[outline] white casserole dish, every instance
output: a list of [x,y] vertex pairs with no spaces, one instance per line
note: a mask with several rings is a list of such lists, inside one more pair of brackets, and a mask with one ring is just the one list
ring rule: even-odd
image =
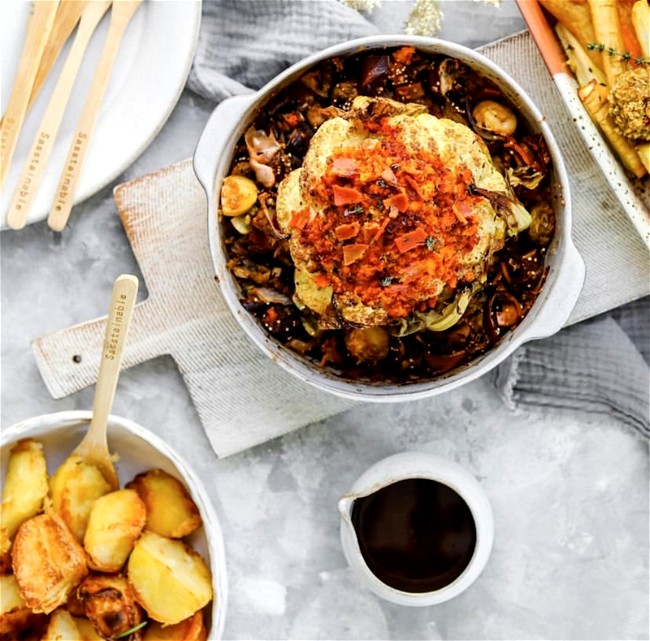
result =
[[[463,46],[435,39],[411,36],[372,36],[336,45],[296,63],[255,93],[231,98],[220,104],[212,114],[198,143],[194,158],[195,172],[207,195],[208,207],[208,234],[214,269],[227,305],[246,333],[272,360],[300,379],[320,389],[346,398],[369,401],[396,401],[426,397],[452,389],[481,376],[504,360],[526,341],[547,337],[559,331],[566,322],[576,302],[584,281],[585,271],[584,264],[571,239],[571,206],[567,174],[556,143],[541,113],[514,80],[484,56]],[[258,110],[280,90],[317,63],[328,57],[349,55],[364,50],[411,45],[426,52],[441,54],[457,58],[493,81],[514,104],[533,130],[544,136],[553,160],[554,205],[557,222],[555,237],[549,250],[547,280],[527,317],[495,347],[459,369],[429,381],[404,384],[358,383],[342,379],[292,352],[267,334],[252,315],[243,308],[239,301],[239,286],[226,266],[227,261],[218,216],[219,195],[222,181],[228,171],[236,142],[254,119]]]

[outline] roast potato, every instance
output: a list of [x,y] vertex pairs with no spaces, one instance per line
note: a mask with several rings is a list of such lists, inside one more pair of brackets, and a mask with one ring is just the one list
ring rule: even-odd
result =
[[141,609],[131,596],[126,579],[123,575],[114,574],[110,575],[95,573],[91,573],[78,588],[78,595],[84,605],[85,615],[92,623],[99,634],[107,638],[112,638],[121,634],[139,624],[143,621],[143,613]]
[[27,605],[35,612],[48,614],[66,602],[70,594],[88,573],[85,553],[82,547],[59,517],[51,512],[32,517],[22,524],[18,530],[12,547],[12,562],[14,573],[22,595]]
[[41,641],[74,641],[81,640],[80,633],[72,616],[65,610],[59,608],[52,613],[44,636]]
[[81,617],[73,617],[78,630],[79,630],[79,638],[85,641],[106,641],[96,630],[94,625],[89,619]]
[[20,593],[18,583],[13,575],[0,575],[0,640],[13,641],[18,638],[27,637],[30,630],[40,637],[39,630],[44,626],[46,617],[44,615],[32,613]]
[[135,489],[146,505],[147,513],[146,528],[164,537],[173,538],[182,538],[200,527],[202,522],[198,509],[183,484],[174,477],[160,469],[154,469],[138,475],[125,487]]
[[135,598],[147,612],[151,618],[165,624],[176,624],[188,618],[211,601],[212,597],[211,574],[202,557],[189,546],[181,541],[163,537],[153,532],[145,531],[135,545],[127,565],[127,578]]
[[83,541],[91,508],[95,500],[111,491],[111,487],[97,468],[84,462],[78,455],[71,455],[57,470],[50,482],[51,497],[54,510],[60,516],[79,542]]
[[19,587],[15,578],[13,575],[0,575],[0,632],[3,632],[2,624],[3,616],[8,613],[23,609],[29,609],[19,591]]
[[48,492],[47,467],[42,444],[31,439],[22,439],[10,451],[7,467],[7,472],[2,493],[2,505],[0,509],[0,525],[3,533],[0,537],[0,553],[6,553],[19,526],[26,520],[42,510],[44,500]]
[[155,621],[150,622],[145,629],[143,641],[205,641],[207,638],[207,632],[202,611],[198,611],[189,618],[176,624],[166,626]]
[[[12,572],[11,561],[11,542],[5,530],[0,527],[0,574],[9,574]],[[0,517],[2,510],[0,505]]]
[[108,572],[117,572],[122,568],[145,524],[146,516],[146,508],[136,491],[129,489],[116,491],[106,494],[95,501],[90,512],[88,523],[84,538],[84,547],[89,557],[88,565],[93,569]]
[[73,617],[86,617],[84,608],[83,603],[79,597],[78,590],[74,590],[69,597],[66,603],[65,608]]

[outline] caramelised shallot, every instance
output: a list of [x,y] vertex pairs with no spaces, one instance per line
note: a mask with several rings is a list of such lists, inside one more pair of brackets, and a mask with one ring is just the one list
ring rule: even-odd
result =
[[245,133],[245,141],[249,155],[251,168],[254,170],[257,180],[265,187],[272,187],[275,183],[275,174],[272,168],[269,164],[281,149],[280,143],[276,140],[273,134],[268,135],[263,131],[250,127]]

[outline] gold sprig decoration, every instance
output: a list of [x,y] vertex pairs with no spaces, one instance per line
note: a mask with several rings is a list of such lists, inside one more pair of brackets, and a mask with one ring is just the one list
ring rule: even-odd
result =
[[410,35],[433,36],[439,32],[443,15],[438,0],[417,0],[404,26],[404,33]]
[[[409,16],[404,25],[404,33],[410,35],[433,36],[437,35],[440,30],[443,17],[443,13],[440,4],[440,0],[415,0],[413,8]],[[359,12],[370,12],[381,5],[381,0],[340,0],[343,4]],[[474,0],[497,6],[501,5],[502,0]]]
[[362,12],[370,12],[381,4],[381,0],[342,0],[343,4],[357,11]]

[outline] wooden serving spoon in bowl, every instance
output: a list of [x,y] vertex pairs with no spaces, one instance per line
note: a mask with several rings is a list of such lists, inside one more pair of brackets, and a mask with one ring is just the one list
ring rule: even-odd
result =
[[96,467],[113,489],[119,489],[119,484],[107,443],[107,424],[115,393],[132,312],[138,291],[138,279],[131,275],[121,275],[116,280],[113,288],[99,370],[98,378],[95,389],[92,418],[86,435],[70,456],[77,455],[86,463]]

